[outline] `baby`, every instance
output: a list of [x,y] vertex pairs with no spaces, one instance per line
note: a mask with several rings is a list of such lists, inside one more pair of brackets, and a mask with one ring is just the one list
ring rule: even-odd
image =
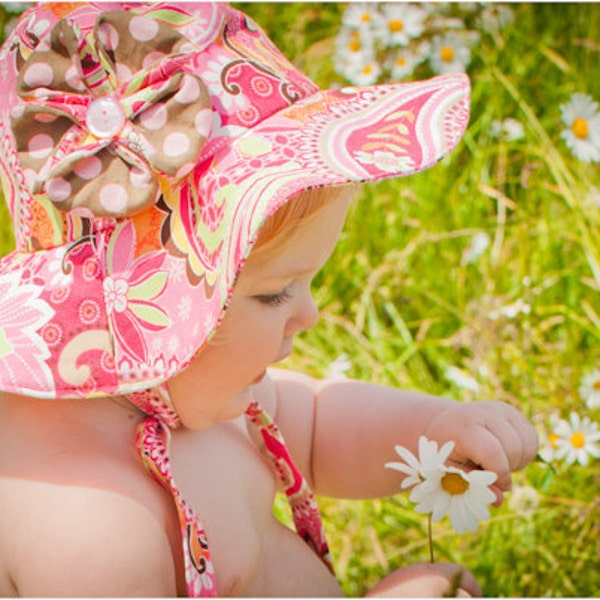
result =
[[[319,316],[311,294],[311,282],[332,252],[359,182],[405,176],[428,169],[458,144],[468,119],[468,81],[462,73],[414,83],[320,91],[279,53],[256,24],[226,4],[48,3],[27,10],[3,48],[1,57],[7,76],[0,92],[2,185],[14,222],[17,249],[0,262],[0,289],[11,302],[0,316],[0,498],[0,593],[7,596],[341,596],[313,493],[338,498],[375,498],[396,493],[400,476],[384,468],[398,442],[414,451],[420,436],[457,443],[450,459],[463,467],[495,471],[497,504],[510,487],[511,473],[527,464],[538,450],[535,430],[514,407],[495,401],[466,403],[355,381],[322,381],[271,366],[291,353],[295,335],[313,326]],[[480,587],[468,571],[452,564],[410,565],[387,576],[369,595],[443,596],[459,578],[458,595],[479,595]],[[297,532],[282,525],[271,512],[276,491],[287,494]]]

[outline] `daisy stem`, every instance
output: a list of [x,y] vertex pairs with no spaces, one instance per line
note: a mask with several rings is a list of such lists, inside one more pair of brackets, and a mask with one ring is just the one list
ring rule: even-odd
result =
[[428,529],[429,547],[430,559],[430,563],[434,563],[433,537],[432,534],[432,520],[431,515],[428,515]]

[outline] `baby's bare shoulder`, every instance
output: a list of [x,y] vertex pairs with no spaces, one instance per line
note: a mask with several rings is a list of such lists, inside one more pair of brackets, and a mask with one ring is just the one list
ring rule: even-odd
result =
[[0,481],[0,495],[3,499],[3,513],[0,519],[0,535],[3,541],[0,557],[4,579],[11,582],[14,589],[0,591],[25,596],[106,596],[172,596],[176,593],[173,560],[167,535],[154,515],[143,505],[127,496],[106,490],[91,487],[55,484],[37,481],[3,478]]

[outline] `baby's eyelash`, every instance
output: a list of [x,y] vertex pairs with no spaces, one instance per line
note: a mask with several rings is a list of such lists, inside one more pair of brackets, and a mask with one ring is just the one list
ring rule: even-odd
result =
[[278,307],[283,305],[289,301],[291,297],[290,292],[286,289],[276,294],[269,294],[259,295],[255,296],[257,300],[263,304],[267,305],[271,307]]

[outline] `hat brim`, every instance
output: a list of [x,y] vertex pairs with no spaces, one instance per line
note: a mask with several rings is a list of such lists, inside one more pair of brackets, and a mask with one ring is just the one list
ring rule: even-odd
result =
[[[407,176],[429,169],[457,146],[468,123],[470,87],[468,77],[462,73],[440,76],[427,81],[322,91],[279,111],[221,147],[209,161],[197,167],[187,180],[194,192],[164,198],[163,205],[170,214],[170,241],[161,249],[135,255],[141,243],[136,237],[136,223],[145,219],[143,215],[119,224],[108,239],[90,238],[69,248],[59,247],[30,254],[14,252],[0,261],[0,306],[6,326],[0,332],[0,386],[2,390],[44,398],[63,398],[128,393],[155,387],[184,369],[214,333],[235,285],[236,278],[266,218],[299,193],[310,188]],[[198,239],[198,214],[209,209],[219,212],[218,224],[201,223],[208,239]],[[193,200],[211,203],[211,207],[195,207]],[[175,308],[173,299],[179,299],[183,304]]]
[[321,91],[274,114],[235,140],[230,147],[217,154],[201,178],[200,197],[214,195],[216,187],[228,206],[235,208],[232,231],[241,234],[231,246],[248,250],[264,220],[292,197],[307,189],[351,182],[373,182],[384,179],[406,177],[429,169],[454,150],[464,133],[469,119],[470,101],[470,83],[465,73],[451,73],[423,81]]

